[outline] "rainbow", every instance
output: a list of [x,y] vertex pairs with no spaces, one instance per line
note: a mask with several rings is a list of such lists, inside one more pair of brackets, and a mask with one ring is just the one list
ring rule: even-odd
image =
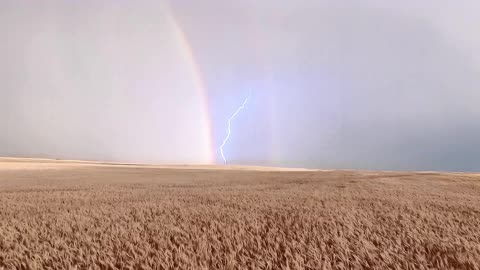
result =
[[207,138],[206,147],[208,149],[207,158],[207,164],[211,164],[215,163],[215,151],[213,148],[213,131],[209,107],[209,98],[208,89],[202,75],[200,67],[197,61],[191,44],[185,32],[182,28],[175,16],[175,14],[170,6],[167,3],[167,18],[173,30],[181,51],[184,55],[190,67],[192,79],[195,87],[202,99],[202,107],[204,112],[201,119],[203,128],[201,136]]
[[[210,109],[208,88],[203,78],[200,66],[196,58],[192,44],[189,39],[174,11],[169,1],[165,2],[167,20],[171,26],[180,49],[188,64],[195,87],[202,99],[202,109],[204,113],[202,115],[201,124],[204,128],[201,135],[204,138],[208,138],[205,143],[208,150],[207,159],[208,164],[216,163],[216,155],[219,151],[214,148],[214,138],[213,125],[211,121],[211,113]],[[248,14],[250,20],[247,24],[252,28],[251,31],[252,38],[248,40],[254,52],[254,60],[261,69],[261,73],[265,82],[271,82],[273,79],[272,66],[270,60],[265,58],[265,47],[264,40],[261,36],[261,30],[256,26],[261,25],[260,17],[255,13]],[[274,117],[270,111],[270,118]],[[266,105],[271,109],[271,104]]]

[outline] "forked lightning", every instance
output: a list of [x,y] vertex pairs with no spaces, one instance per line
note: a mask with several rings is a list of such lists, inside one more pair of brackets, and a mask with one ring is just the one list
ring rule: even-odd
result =
[[231,134],[231,123],[234,118],[239,114],[239,112],[243,110],[248,102],[252,94],[252,91],[250,91],[248,96],[246,97],[244,101],[241,105],[231,116],[228,120],[227,125],[227,134],[220,147],[220,152],[224,162],[224,165],[227,165],[227,160],[224,153],[224,147],[230,138]]

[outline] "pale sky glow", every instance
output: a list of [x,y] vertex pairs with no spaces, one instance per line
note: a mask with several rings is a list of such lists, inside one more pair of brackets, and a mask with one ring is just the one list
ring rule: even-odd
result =
[[176,33],[163,4],[134,4],[130,2],[97,4],[94,0],[80,4],[69,1],[50,1],[43,3],[35,1],[1,2],[2,18],[8,22],[1,26],[7,41],[1,53],[3,66],[1,99],[7,102],[7,111],[2,116],[6,121],[7,133],[1,135],[1,155],[10,155],[130,161],[134,162],[187,163],[209,163],[208,132],[203,119],[208,117],[202,101],[202,94],[195,83],[187,54]]
[[311,0],[293,1],[226,1],[222,0],[128,1],[70,1],[64,0],[16,1],[6,0],[0,2],[0,32],[4,41],[0,45],[0,119],[0,156],[30,156],[160,163],[208,163],[213,153],[216,162],[223,163],[218,149],[224,137],[226,120],[252,88],[256,91],[247,108],[235,121],[235,129],[225,150],[232,162],[261,165],[324,168],[352,168],[406,170],[480,170],[480,68],[479,1],[456,1],[382,1],[378,0],[326,1]]

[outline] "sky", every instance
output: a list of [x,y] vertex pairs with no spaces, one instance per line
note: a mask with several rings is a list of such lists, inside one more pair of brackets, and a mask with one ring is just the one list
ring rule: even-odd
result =
[[476,171],[480,171],[480,37],[478,33],[480,3],[476,1],[412,1],[352,0],[348,1],[294,0],[235,1],[213,0],[138,1],[114,0],[93,1],[42,0],[38,1],[4,0],[0,2],[0,33],[3,41],[0,45],[0,156],[17,156],[155,163],[222,163],[218,148],[226,134],[226,121],[252,90],[252,96],[245,108],[232,123],[232,135],[224,150],[230,163],[239,164],[338,169]]

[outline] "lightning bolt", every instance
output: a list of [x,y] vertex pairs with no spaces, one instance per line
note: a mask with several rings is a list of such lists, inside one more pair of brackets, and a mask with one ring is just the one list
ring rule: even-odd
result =
[[227,134],[220,147],[220,152],[224,162],[224,165],[227,165],[227,160],[224,154],[224,146],[226,145],[230,138],[231,134],[231,123],[234,118],[245,108],[245,106],[248,102],[252,94],[252,91],[250,91],[248,96],[245,99],[241,105],[231,116],[228,120],[227,125]]

